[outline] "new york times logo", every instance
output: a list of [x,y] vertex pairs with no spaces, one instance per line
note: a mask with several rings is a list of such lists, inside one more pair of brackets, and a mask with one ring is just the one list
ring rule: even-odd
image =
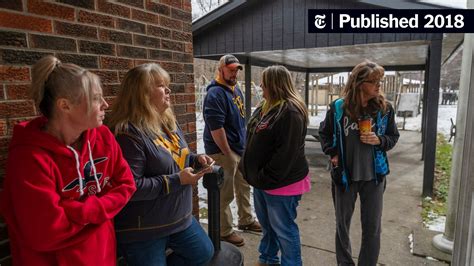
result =
[[336,10],[318,10],[310,9],[308,12],[308,32],[313,33],[414,33],[461,33],[474,32],[474,10],[470,9],[412,10],[397,10],[385,9],[377,10],[373,9],[369,10],[344,10],[340,9]]
[[314,20],[315,18],[314,24],[316,28],[321,29],[325,28],[326,26],[326,21],[325,23],[326,15],[324,14],[322,15],[315,15]]

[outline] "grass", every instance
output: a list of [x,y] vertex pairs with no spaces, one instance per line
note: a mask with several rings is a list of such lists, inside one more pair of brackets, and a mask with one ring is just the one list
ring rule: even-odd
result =
[[447,201],[449,188],[449,183],[451,171],[452,153],[453,146],[448,143],[444,135],[438,133],[437,140],[436,160],[435,169],[435,176],[434,185],[433,198],[428,197],[423,199],[422,206],[423,207],[422,214],[423,222],[427,223],[439,216],[446,216]]

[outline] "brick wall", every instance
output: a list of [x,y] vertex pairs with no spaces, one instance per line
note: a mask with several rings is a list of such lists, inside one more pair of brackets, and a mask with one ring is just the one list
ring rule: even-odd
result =
[[[8,146],[14,124],[34,117],[38,114],[32,102],[28,100],[26,91],[31,79],[31,66],[44,55],[53,54],[64,62],[71,62],[89,69],[101,77],[106,100],[112,105],[121,80],[129,68],[147,62],[158,62],[171,74],[174,108],[179,122],[186,134],[186,138],[192,149],[196,150],[195,98],[194,94],[191,19],[191,7],[190,0],[51,0],[44,1],[34,0],[9,0],[0,2],[0,184],[3,179]],[[0,218],[0,265],[10,265],[9,248],[6,227]]]

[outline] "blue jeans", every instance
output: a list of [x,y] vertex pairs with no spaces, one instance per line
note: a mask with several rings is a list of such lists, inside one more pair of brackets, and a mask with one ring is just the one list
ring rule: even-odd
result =
[[254,189],[254,194],[255,210],[259,221],[262,226],[263,235],[259,247],[259,262],[267,264],[276,264],[280,263],[277,251],[281,252],[281,265],[302,265],[300,239],[299,230],[295,220],[297,216],[297,207],[302,195],[292,196],[282,196],[270,195],[259,189]]
[[[193,216],[192,223],[189,227],[182,231],[162,238],[130,243],[119,244],[119,248],[126,261],[129,266],[154,266],[177,265],[204,265],[212,259],[214,251],[213,244],[205,232]],[[174,252],[167,257],[165,253],[166,248],[171,248]]]

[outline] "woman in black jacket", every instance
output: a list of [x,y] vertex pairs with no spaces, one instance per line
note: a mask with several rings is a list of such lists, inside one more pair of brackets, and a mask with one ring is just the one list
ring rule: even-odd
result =
[[272,66],[265,69],[262,74],[263,102],[252,115],[247,128],[247,145],[241,160],[241,170],[244,177],[250,185],[254,186],[254,197],[256,214],[262,226],[263,236],[259,246],[259,265],[279,264],[278,250],[281,250],[281,265],[302,265],[299,230],[295,221],[297,214],[296,209],[303,193],[310,191],[310,180],[308,166],[304,153],[308,116],[307,109],[298,93],[295,89],[289,72],[284,66]]
[[319,131],[321,144],[325,154],[329,155],[332,167],[331,174],[333,181],[332,188],[336,219],[336,256],[338,265],[354,265],[352,258],[349,231],[352,216],[357,196],[360,195],[362,234],[362,241],[358,261],[359,265],[376,265],[380,248],[381,221],[383,202],[383,194],[386,183],[385,176],[389,174],[389,167],[386,152],[395,146],[399,136],[394,117],[394,110],[381,93],[380,89],[384,75],[384,69],[377,64],[366,60],[354,67],[344,90],[342,98],[331,103],[325,119],[321,124]]

